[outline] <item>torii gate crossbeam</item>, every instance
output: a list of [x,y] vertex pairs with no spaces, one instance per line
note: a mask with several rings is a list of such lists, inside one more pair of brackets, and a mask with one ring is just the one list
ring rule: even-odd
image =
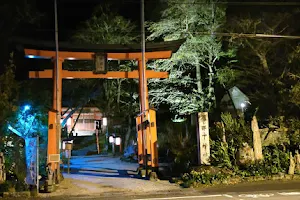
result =
[[[143,69],[141,48],[139,44],[125,45],[77,45],[65,43],[61,43],[60,46],[58,67],[54,65],[54,70],[34,71],[29,72],[29,78],[53,78],[54,81],[58,78],[59,98],[58,107],[56,107],[56,91],[54,91],[53,105],[53,109],[58,112],[61,112],[62,80],[65,79],[88,78],[104,78],[108,79],[117,78],[139,78],[139,92],[140,102],[145,101],[145,108],[141,107],[140,114],[136,119],[138,136],[138,154],[140,167],[154,171],[158,170],[157,132],[156,127],[156,115],[154,110],[149,109],[147,79],[152,78],[168,78],[168,72],[156,72],[152,70],[146,70],[146,78],[143,83],[141,75]],[[118,71],[115,72],[109,71],[102,74],[96,74],[90,71],[73,71],[63,70],[62,67],[64,60],[88,60],[95,59],[96,53],[106,54],[107,60],[136,60],[138,63],[138,70],[128,72]],[[171,57],[172,53],[176,52],[182,43],[182,40],[168,42],[148,44],[146,44],[146,48],[145,57],[146,61],[158,59],[166,59]],[[24,41],[22,39],[22,43],[25,48],[25,57],[31,58],[55,59],[55,44],[50,42]],[[55,114],[49,112],[48,147],[48,163],[50,160],[51,155],[59,154],[59,149],[58,147],[60,138],[55,133],[56,129],[53,127],[55,123]],[[142,89],[143,85],[146,90],[145,96],[143,94]],[[56,80],[54,82],[54,88],[56,88]],[[58,69],[58,73],[56,73],[56,69]]]

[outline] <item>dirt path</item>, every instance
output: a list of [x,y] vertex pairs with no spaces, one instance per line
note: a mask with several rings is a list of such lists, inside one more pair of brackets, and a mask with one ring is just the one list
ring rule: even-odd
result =
[[74,196],[91,196],[109,193],[124,193],[136,194],[164,192],[179,191],[182,189],[174,184],[172,184],[167,181],[152,181],[141,179],[139,179],[136,173],[137,164],[133,163],[122,162],[119,158],[99,156],[81,156],[79,157],[73,157],[71,161],[71,173],[69,174],[64,173],[65,180],[61,183],[56,191],[50,194],[41,194],[41,196],[46,197],[65,195]]

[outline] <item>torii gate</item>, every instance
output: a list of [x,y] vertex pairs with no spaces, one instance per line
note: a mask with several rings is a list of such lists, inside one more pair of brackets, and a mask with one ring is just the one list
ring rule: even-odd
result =
[[[54,64],[54,70],[34,71],[29,72],[29,78],[53,78],[54,82],[53,101],[53,110],[61,114],[62,79],[93,78],[103,78],[107,79],[120,78],[139,78],[140,115],[136,117],[136,124],[138,135],[138,161],[141,169],[146,170],[147,176],[151,172],[156,172],[158,169],[157,132],[156,125],[156,114],[153,109],[149,109],[148,94],[147,79],[152,78],[168,78],[168,72],[156,72],[156,71],[143,69],[142,57],[140,44],[120,45],[111,44],[105,45],[77,45],[66,43],[60,43],[60,47],[58,65]],[[97,73],[90,71],[73,71],[63,70],[62,67],[64,60],[97,60],[95,58],[100,53],[105,59],[112,60],[134,60],[138,61],[138,70],[128,72],[118,71],[104,71]],[[166,59],[171,57],[172,53],[176,52],[182,43],[181,40],[167,42],[146,44],[145,60]],[[25,57],[30,58],[56,59],[55,44],[47,42],[27,41],[27,43],[22,42],[25,49]],[[53,128],[56,121],[55,112],[49,110],[48,126],[48,164],[55,156],[59,155],[60,136],[57,136],[57,130]],[[142,78],[143,70],[145,73],[144,83]],[[57,87],[59,96],[56,99],[56,88]],[[57,169],[60,165],[54,165],[52,169]],[[143,94],[143,85],[146,91]],[[140,102],[145,101],[145,106]],[[58,80],[56,83],[56,77]]]

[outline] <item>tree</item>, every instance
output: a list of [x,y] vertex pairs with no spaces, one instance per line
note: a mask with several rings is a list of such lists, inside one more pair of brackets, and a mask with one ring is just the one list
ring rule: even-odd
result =
[[38,21],[42,14],[38,12],[35,7],[35,0],[4,0],[1,2],[0,9],[0,29],[2,30],[0,34],[0,38],[5,37],[12,34],[13,32],[17,30],[21,23],[30,24],[32,24]]
[[201,111],[209,111],[215,99],[214,90],[218,60],[222,57],[229,55],[222,50],[222,44],[221,39],[213,34],[216,30],[220,29],[224,22],[225,18],[225,8],[215,4],[216,0],[209,3],[205,1],[185,1],[169,0],[167,9],[163,11],[161,20],[157,22],[149,23],[149,30],[151,33],[147,40],[156,40],[161,38],[166,41],[180,39],[185,39],[185,41],[177,52],[168,60],[159,60],[151,67],[157,70],[166,71],[170,73],[169,79],[159,80],[155,80],[151,82],[151,88],[150,92],[151,98],[151,103],[158,106],[163,103],[170,105],[170,109],[176,114],[181,115],[187,115]]
[[74,36],[73,39],[77,42],[81,42],[86,43],[88,42],[92,44],[127,44],[136,40],[137,38],[135,34],[134,34],[136,26],[129,20],[121,16],[116,13],[111,11],[109,6],[105,7],[98,6],[94,11],[91,18],[83,23],[82,26]]
[[[148,38],[149,40],[162,39],[166,41],[170,40],[185,39],[185,41],[177,52],[168,60],[159,60],[151,67],[156,69],[169,72],[169,79],[159,80],[152,80],[150,93],[151,99],[151,103],[157,106],[161,104],[166,104],[170,105],[170,109],[175,115],[175,121],[177,116],[183,116],[198,113],[198,117],[207,116],[200,112],[206,112],[210,111],[215,102],[215,84],[217,72],[217,66],[219,61],[222,57],[233,56],[232,52],[226,52],[222,50],[222,43],[221,38],[214,35],[214,32],[220,29],[224,23],[225,17],[225,8],[215,3],[218,1],[192,1],[186,0],[182,1],[176,0],[167,0],[168,7],[162,12],[162,19],[157,22],[150,23],[149,28],[151,34]],[[205,137],[199,136],[200,133],[199,124],[198,129],[198,152],[199,164],[208,164],[210,151],[209,142],[204,139]],[[202,147],[206,147],[204,151]]]
[[[262,118],[266,118],[272,115],[294,115],[295,108],[295,104],[290,104],[290,101],[287,101],[290,97],[292,89],[296,92],[296,82],[292,80],[290,74],[296,72],[297,66],[293,63],[289,62],[288,58],[292,58],[290,55],[294,45],[293,41],[289,41],[285,39],[275,38],[241,37],[237,34],[229,40],[239,48],[237,54],[239,62],[234,66],[234,70],[237,71],[235,80],[232,84],[237,84],[249,97],[253,107],[259,107],[257,115]],[[289,35],[293,33],[292,24],[297,19],[297,15],[293,12],[278,12],[276,13],[264,12],[257,15],[250,13],[228,19],[228,29],[237,33],[255,33],[276,35],[281,34]]]
[[1,141],[5,138],[4,136],[7,120],[11,117],[12,117],[17,108],[18,93],[19,85],[15,80],[15,66],[12,60],[13,56],[13,54],[11,54],[11,58],[9,62],[9,65],[6,66],[6,68],[5,72],[1,75],[0,76],[0,107],[1,111],[0,116],[0,134],[1,138],[0,143],[0,148],[3,148],[3,141]]
[[[110,126],[116,121],[115,123],[122,124],[127,126],[127,134],[126,138],[129,139],[129,136],[132,132],[133,123],[131,118],[138,112],[138,104],[137,93],[138,89],[136,80],[122,79],[118,79],[114,80],[92,80],[88,81],[92,85],[96,83],[98,88],[101,88],[102,93],[91,102],[98,107],[105,116],[109,118]],[[97,7],[91,18],[82,24],[82,26],[74,36],[72,40],[81,43],[106,44],[127,44],[135,42],[137,38],[135,32],[136,26],[129,20],[109,10],[109,7]],[[136,63],[132,61],[108,61],[108,70],[127,71],[131,71],[134,67]],[[92,65],[86,62],[80,64],[86,67]],[[85,79],[84,82],[87,82]],[[127,143],[126,139],[125,143]]]

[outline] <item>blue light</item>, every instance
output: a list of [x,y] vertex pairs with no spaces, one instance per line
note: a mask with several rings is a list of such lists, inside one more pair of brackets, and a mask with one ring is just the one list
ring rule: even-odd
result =
[[27,58],[37,58],[33,55],[26,55]]
[[25,105],[24,107],[24,111],[30,110],[31,106],[29,105]]

